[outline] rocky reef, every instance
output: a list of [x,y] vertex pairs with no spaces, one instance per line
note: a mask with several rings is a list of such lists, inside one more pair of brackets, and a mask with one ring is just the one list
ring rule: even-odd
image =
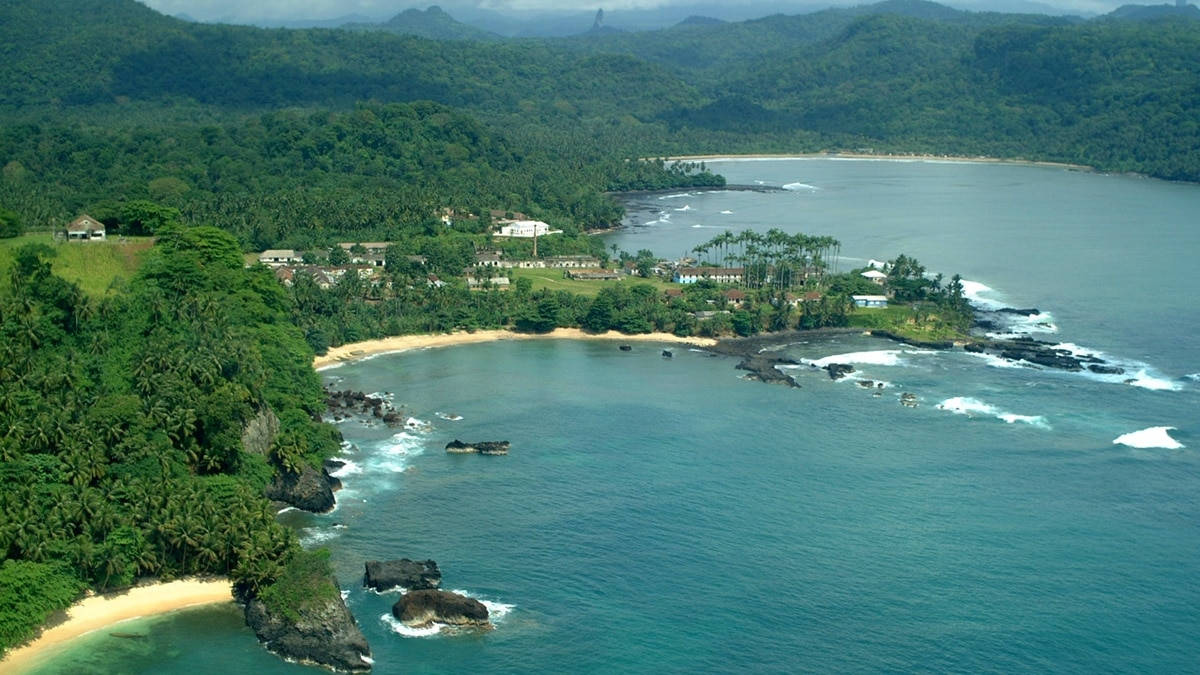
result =
[[334,491],[334,480],[340,488],[340,482],[330,476],[326,470],[305,466],[299,474],[278,470],[271,483],[267,485],[264,494],[268,499],[314,513],[323,513],[332,509],[335,504]]
[[285,658],[318,665],[338,671],[349,672],[365,672],[371,669],[370,648],[353,616],[346,607],[339,594],[334,593],[332,597],[324,601],[310,603],[288,615],[271,612],[263,601],[254,597],[242,598],[246,622],[269,650]]
[[391,561],[370,561],[365,563],[363,586],[379,591],[391,590],[399,587],[410,591],[436,589],[440,584],[442,576],[436,562],[432,560],[416,561],[405,558]]
[[445,449],[447,453],[456,454],[507,455],[509,451],[510,445],[510,441],[487,441],[467,443],[456,439],[446,445]]
[[392,609],[393,616],[406,625],[413,627],[426,627],[436,623],[462,627],[491,628],[488,610],[480,601],[460,594],[442,590],[430,589],[411,591],[402,596],[395,604]]
[[346,390],[341,391],[329,389],[327,386],[324,390],[326,397],[326,405],[334,420],[338,421],[357,415],[373,417],[390,426],[397,426],[404,422],[403,416],[386,399],[358,391]]
[[791,376],[780,371],[777,366],[784,365],[795,365],[799,363],[793,359],[760,353],[744,357],[735,367],[740,370],[747,371],[746,379],[750,379],[763,382],[779,384],[796,388],[800,387]]

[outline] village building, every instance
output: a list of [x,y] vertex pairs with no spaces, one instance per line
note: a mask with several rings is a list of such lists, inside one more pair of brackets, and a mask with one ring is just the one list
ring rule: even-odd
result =
[[106,228],[104,224],[84,213],[68,224],[66,228],[66,238],[68,242],[73,241],[106,241]]
[[564,255],[562,256],[551,256],[544,259],[546,267],[557,268],[593,268],[600,267],[601,263],[599,259],[593,256],[583,255]]
[[303,262],[302,255],[300,252],[290,249],[271,249],[263,252],[258,256],[259,262],[269,266],[276,267]]
[[475,289],[482,288],[489,285],[496,288],[505,289],[510,286],[510,279],[505,276],[490,277],[474,276],[470,275],[468,270],[468,274],[465,279],[468,288]]
[[861,273],[861,276],[880,286],[884,286],[888,277],[886,274],[875,269],[871,269]]
[[527,220],[517,220],[513,221],[508,221],[501,225],[493,235],[499,237],[526,238],[531,238],[538,236],[561,233],[563,230],[551,230],[549,224],[541,221]]
[[600,280],[615,280],[620,279],[619,273],[614,270],[596,267],[592,268],[573,268],[564,270],[564,277],[575,280],[587,280],[591,281]]
[[888,298],[884,295],[852,295],[851,298],[856,307],[871,308],[884,308],[888,306]]
[[502,265],[502,257],[503,255],[501,251],[477,251],[474,265],[477,267],[497,267],[506,266],[511,267],[511,265]]
[[723,295],[727,301],[739,305],[745,302],[747,296],[744,292],[738,289],[730,289],[723,292]]
[[342,242],[337,245],[349,253],[352,253],[351,248],[360,247],[365,251],[365,254],[383,256],[391,242]]
[[739,283],[743,280],[745,272],[744,268],[690,267],[681,267],[675,270],[672,280],[677,283],[689,284],[704,280],[708,280],[719,283]]

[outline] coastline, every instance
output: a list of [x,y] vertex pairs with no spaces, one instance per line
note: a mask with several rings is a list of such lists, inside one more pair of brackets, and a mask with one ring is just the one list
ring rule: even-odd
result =
[[702,346],[712,346],[718,343],[716,339],[699,337],[681,337],[666,333],[655,333],[628,335],[613,331],[600,334],[587,333],[577,328],[558,328],[548,333],[535,334],[514,332],[507,330],[487,330],[471,332],[463,331],[445,334],[431,334],[396,336],[348,344],[329,349],[325,355],[314,357],[313,368],[319,370],[371,356],[420,349],[452,346],[506,340],[556,339],[593,340],[633,342],[661,342]]
[[106,628],[125,620],[197,606],[233,601],[231,581],[224,578],[207,578],[160,582],[139,586],[124,591],[86,597],[57,615],[49,621],[38,636],[23,645],[10,649],[0,661],[0,672],[25,672],[53,653],[64,643],[94,631]]
[[1091,172],[1096,171],[1095,167],[1061,162],[1031,160],[1015,158],[1000,158],[984,156],[950,156],[919,154],[907,154],[839,152],[819,152],[815,153],[770,153],[683,155],[666,157],[667,161],[707,161],[730,160],[736,161],[806,159],[828,159],[949,162],[997,164],[1007,164],[1057,168]]

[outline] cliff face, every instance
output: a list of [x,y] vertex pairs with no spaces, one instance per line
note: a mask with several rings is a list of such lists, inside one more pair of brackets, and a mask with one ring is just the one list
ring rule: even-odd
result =
[[327,601],[312,604],[299,610],[297,619],[271,613],[263,602],[255,597],[245,600],[245,620],[269,650],[285,658],[316,664],[338,671],[349,672],[363,672],[371,670],[370,648],[356,622],[339,595]]

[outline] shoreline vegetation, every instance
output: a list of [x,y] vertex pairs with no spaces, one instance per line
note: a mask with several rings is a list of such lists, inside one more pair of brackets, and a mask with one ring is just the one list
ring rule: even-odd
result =
[[1056,168],[1088,172],[1098,172],[1093,166],[1062,162],[982,156],[933,155],[927,154],[879,153],[844,152],[829,151],[813,153],[767,153],[683,155],[666,157],[666,161],[696,162],[702,161],[741,160],[837,159],[939,162],[1002,164]]
[[377,355],[422,349],[463,345],[506,340],[563,339],[633,342],[651,342],[685,344],[703,347],[714,346],[718,342],[715,338],[695,337],[682,337],[667,333],[650,333],[629,335],[610,330],[604,333],[589,333],[577,328],[558,328],[546,333],[521,333],[508,330],[486,330],[470,332],[464,331],[440,334],[420,334],[397,336],[351,343],[329,349],[325,355],[317,356],[313,362],[314,369],[319,370]]
[[116,592],[89,596],[60,612],[46,624],[39,635],[25,644],[10,650],[0,660],[0,672],[25,672],[53,654],[65,643],[91,633],[131,619],[167,613],[187,608],[233,601],[231,582],[225,578],[195,578],[164,582],[156,582]]

